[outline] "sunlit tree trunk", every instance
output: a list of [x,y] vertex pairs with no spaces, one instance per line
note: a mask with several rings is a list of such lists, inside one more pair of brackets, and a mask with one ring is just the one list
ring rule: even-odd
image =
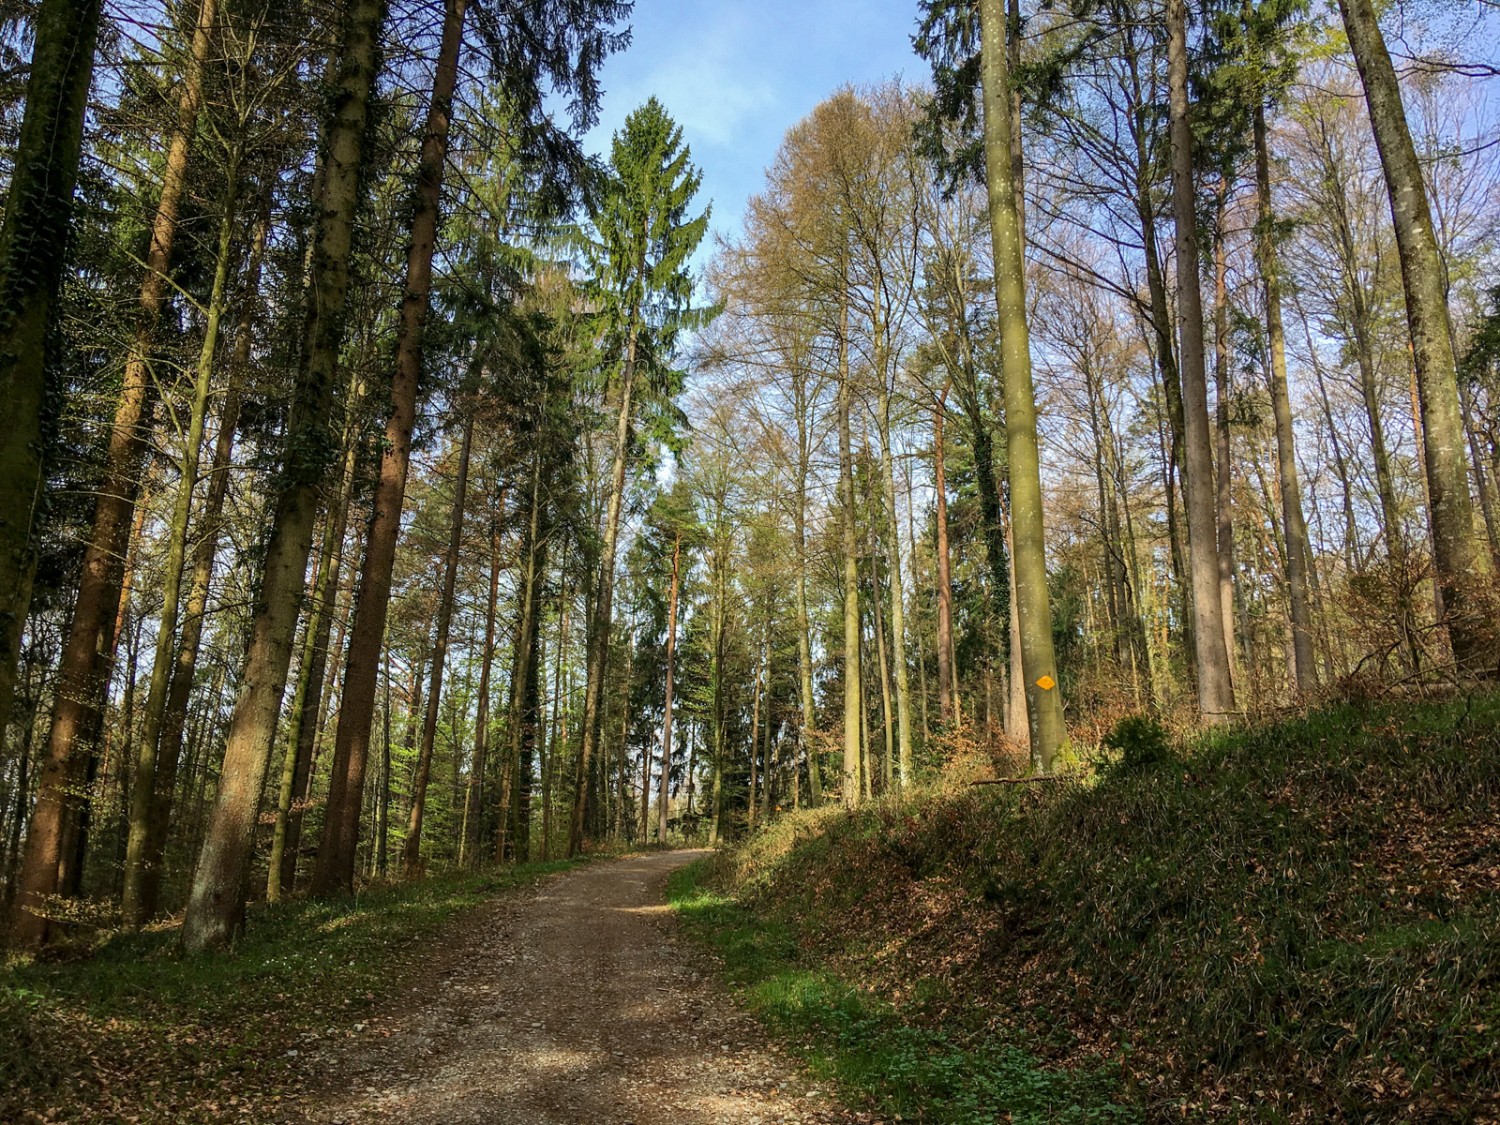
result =
[[1233,717],[1235,702],[1218,583],[1216,500],[1213,476],[1213,459],[1207,403],[1203,313],[1200,288],[1192,127],[1189,119],[1185,0],[1167,0],[1169,108],[1173,207],[1176,235],[1177,311],[1185,454],[1183,485],[1187,509],[1189,578],[1192,597],[1192,622],[1200,715],[1209,723],[1221,723]]
[[613,454],[595,598],[588,630],[586,683],[580,752],[577,765],[575,793],[569,832],[568,855],[577,855],[582,851],[588,802],[589,772],[598,744],[604,678],[610,645],[616,557],[629,451],[636,361],[635,356],[636,341],[633,333],[628,345],[621,383]]
[[[541,705],[541,616],[546,564],[547,529],[541,451],[533,452],[532,475],[528,493],[528,519],[523,538],[521,587],[518,600],[520,612],[511,675],[511,698],[507,734],[508,742],[499,803],[495,860],[504,861],[507,837],[511,838],[516,859],[522,863],[529,858],[530,834],[530,789],[533,754],[537,751],[539,734],[544,738]],[[543,845],[545,859],[550,821],[544,826]],[[544,784],[547,776],[547,762],[543,762]],[[544,794],[544,813],[547,806],[548,792]]]
[[[82,145],[84,115],[93,72],[101,5],[99,0],[44,0],[34,10],[31,26],[33,48],[20,133],[12,152],[3,226],[0,230],[0,399],[6,406],[0,425],[0,730],[9,722],[36,563],[32,539],[43,488],[44,458],[60,389],[50,377],[48,338],[68,258],[61,250],[67,245]],[[45,937],[45,925],[34,913],[15,936],[19,944],[37,944]],[[59,803],[59,766],[43,767],[42,787],[51,807]],[[31,892],[30,904],[50,891],[43,879]],[[55,857],[42,856],[33,873],[39,879]],[[55,812],[48,811],[40,826],[46,834]]]
[[893,761],[896,751],[896,724],[894,720],[887,634],[878,573],[875,563],[879,553],[873,548],[870,553],[871,563],[871,608],[876,660],[874,671],[881,701],[883,750],[881,762],[883,791],[887,790],[894,779]]
[[162,582],[162,602],[150,682],[138,742],[138,755],[133,778],[121,905],[125,925],[137,927],[147,919],[144,889],[151,823],[156,810],[158,747],[172,670],[188,534],[213,373],[231,266],[231,249],[235,218],[234,198],[238,178],[232,162],[219,230],[216,266],[206,311],[206,322],[195,373],[187,427],[180,464],[180,477],[168,533],[168,544]]
[[1253,123],[1258,203],[1256,255],[1264,292],[1270,353],[1269,360],[1272,408],[1275,429],[1281,505],[1287,545],[1286,568],[1297,689],[1304,694],[1318,687],[1307,576],[1309,544],[1302,506],[1286,366],[1279,265],[1275,242],[1274,211],[1271,200],[1269,157],[1263,106],[1256,104]]
[[466,0],[445,0],[441,35],[419,161],[390,396],[391,407],[372,502],[372,513],[346,663],[324,826],[312,881],[313,893],[324,895],[352,891],[365,772],[367,765],[380,658],[388,612],[393,566],[408,473],[436,245],[441,191],[445,170]]
[[879,435],[881,444],[884,507],[888,528],[889,558],[891,659],[895,684],[897,751],[896,768],[900,784],[905,785],[911,780],[912,762],[911,711],[905,635],[905,585],[890,433],[890,400],[888,391],[882,386]]
[[303,344],[286,438],[282,475],[255,603],[251,638],[227,740],[217,796],[205,832],[183,928],[183,943],[191,951],[226,942],[242,920],[255,820],[271,753],[300,610],[321,488],[333,457],[327,419],[332,411],[348,284],[354,213],[359,196],[370,95],[379,61],[379,38],[385,10],[381,0],[352,0],[346,12],[333,87],[338,93],[323,139],[323,159]]
[[957,720],[956,695],[954,680],[953,598],[947,509],[945,446],[946,388],[933,407],[933,469],[934,475],[937,590],[937,652],[938,688],[940,712],[945,726]]
[[496,643],[495,633],[501,569],[500,548],[506,491],[502,488],[495,500],[490,522],[490,552],[489,583],[485,606],[484,635],[475,724],[473,757],[464,802],[464,834],[460,858],[472,865],[479,862],[484,804],[484,781],[488,763],[489,727],[491,680]]
[[858,585],[856,507],[851,448],[851,392],[848,356],[848,312],[845,294],[839,329],[837,412],[841,540],[842,551],[844,636],[843,671],[844,712],[842,782],[842,801],[847,808],[855,808],[860,802],[860,775],[862,695],[860,649],[860,603]]
[[1011,87],[1006,58],[1005,21],[999,0],[980,0],[984,102],[984,142],[1001,350],[1020,647],[1025,679],[1033,760],[1040,772],[1049,772],[1066,736],[1054,654],[1046,572],[1040,469],[1026,310],[1024,261],[1013,159]]
[[1455,659],[1462,670],[1493,672],[1494,639],[1488,584],[1493,568],[1476,535],[1463,441],[1463,432],[1442,261],[1436,241],[1422,171],[1406,119],[1398,80],[1371,0],[1339,0],[1340,11],[1365,91],[1371,122],[1389,194],[1406,298],[1407,320],[1420,397],[1423,447],[1436,571]]
[[[189,152],[202,100],[203,70],[215,15],[215,0],[202,0],[191,44],[188,64],[178,88],[175,125],[167,145],[162,186],[153,222],[135,314],[136,318],[80,576],[80,583],[59,665],[56,698],[38,797],[22,867],[13,942],[34,947],[46,940],[47,921],[32,910],[57,890],[69,819],[79,816],[78,802],[84,799],[79,782],[94,749],[86,744],[99,725],[98,714],[110,675],[110,661],[101,658],[120,603],[122,572],[136,500],[154,390],[151,362],[157,328],[170,291],[169,274],[179,210],[186,183]],[[54,14],[59,23],[79,15],[87,22],[81,39],[72,39],[74,49],[87,48],[87,63],[58,56],[36,60],[60,67],[63,81],[81,81],[86,94],[97,14],[71,10]],[[37,123],[53,143],[71,144],[71,105],[57,108],[58,124]],[[65,85],[46,92],[68,104],[73,92]]]
[[157,750],[155,806],[150,820],[143,864],[142,913],[149,918],[159,909],[165,850],[173,813],[174,799],[189,702],[201,646],[230,477],[231,462],[243,391],[248,374],[263,258],[271,218],[264,199],[252,236],[245,278],[245,298],[239,314],[224,400],[221,406],[194,558],[191,582],[183,613],[182,633],[175,654]]
[[1241,671],[1236,664],[1234,638],[1235,589],[1234,534],[1231,464],[1230,399],[1231,387],[1229,369],[1230,350],[1227,281],[1227,257],[1224,233],[1225,207],[1229,186],[1226,178],[1218,187],[1212,242],[1214,278],[1214,350],[1216,466],[1217,554],[1219,603],[1230,666],[1231,682],[1238,685]]
[[[344,463],[340,486],[325,515],[325,528],[315,577],[312,604],[305,632],[300,665],[288,722],[289,737],[279,782],[267,882],[267,900],[277,901],[295,885],[302,816],[298,802],[305,798],[319,732],[324,693],[332,690],[329,681],[330,638],[343,573],[344,551],[358,452],[353,426],[346,425]],[[349,410],[354,410],[355,393],[351,390]]]

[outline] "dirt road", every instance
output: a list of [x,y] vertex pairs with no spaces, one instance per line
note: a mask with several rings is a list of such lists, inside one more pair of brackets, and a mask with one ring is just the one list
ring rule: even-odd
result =
[[297,1111],[302,1121],[346,1125],[399,1121],[404,1125],[697,1125],[869,1121],[839,1109],[822,1097],[719,988],[703,956],[678,935],[664,896],[667,874],[703,853],[667,852],[591,864],[519,897],[507,896],[461,920],[406,993],[336,1044],[308,1054],[307,1063],[328,1076],[323,1093]]

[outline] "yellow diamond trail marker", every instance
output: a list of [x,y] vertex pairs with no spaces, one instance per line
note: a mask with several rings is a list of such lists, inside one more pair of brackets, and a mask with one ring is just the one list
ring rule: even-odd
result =
[[1044,675],[1036,681],[1036,685],[1045,691],[1050,691],[1056,686],[1056,682],[1050,675]]

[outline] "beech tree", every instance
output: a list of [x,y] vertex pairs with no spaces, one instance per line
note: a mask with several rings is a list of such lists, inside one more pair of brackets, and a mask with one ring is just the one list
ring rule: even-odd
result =
[[1453,341],[1442,262],[1435,238],[1426,187],[1402,103],[1400,88],[1373,5],[1367,0],[1341,0],[1339,8],[1364,89],[1374,136],[1386,182],[1402,274],[1409,334],[1419,393],[1423,453],[1429,497],[1428,507],[1439,586],[1454,656],[1461,670],[1478,671],[1494,667],[1493,563],[1476,536]]

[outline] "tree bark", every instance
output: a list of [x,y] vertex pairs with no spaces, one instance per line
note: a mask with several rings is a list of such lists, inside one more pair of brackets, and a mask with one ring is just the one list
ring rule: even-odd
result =
[[1218,586],[1217,527],[1212,448],[1208,415],[1202,305],[1199,276],[1192,126],[1189,119],[1185,0],[1167,0],[1168,74],[1173,208],[1176,235],[1177,309],[1185,455],[1183,487],[1186,501],[1193,634],[1200,714],[1209,723],[1226,722],[1236,710]]
[[818,805],[822,800],[822,777],[815,740],[816,726],[810,620],[807,595],[808,557],[806,535],[807,495],[811,456],[811,407],[805,381],[798,378],[794,385],[798,448],[797,505],[795,515],[797,558],[796,594],[798,626],[800,699],[802,718],[799,740],[806,757],[811,804]]
[[933,407],[933,462],[935,501],[937,596],[937,659],[939,706],[945,727],[956,720],[957,715],[953,660],[954,646],[952,625],[953,613],[953,598],[947,510],[945,456],[946,388]]
[[860,603],[858,585],[856,506],[852,464],[850,419],[852,392],[848,353],[848,308],[846,294],[841,296],[842,305],[838,344],[837,425],[838,429],[841,544],[842,553],[844,637],[843,672],[844,715],[841,796],[845,808],[856,808],[860,802],[862,708]]
[[501,526],[504,518],[505,490],[502,486],[495,501],[490,521],[490,572],[485,614],[484,632],[475,726],[473,756],[464,807],[464,836],[461,854],[463,860],[472,865],[479,862],[484,814],[484,780],[488,764],[489,723],[491,680],[496,644],[495,634],[501,567]]
[[503,770],[495,855],[497,863],[505,858],[507,835],[513,842],[513,851],[519,863],[529,859],[530,835],[530,790],[532,763],[541,726],[541,624],[548,527],[542,476],[543,458],[540,447],[534,451],[528,505],[528,518],[522,550],[523,567],[512,675],[507,757]]
[[663,761],[658,800],[658,842],[665,847],[668,837],[670,782],[670,769],[672,757],[672,729],[674,698],[673,694],[680,569],[681,535],[680,530],[674,537],[668,607],[668,629],[665,653],[665,693],[662,737]]
[[[9,722],[36,563],[31,539],[42,500],[46,453],[61,387],[52,373],[48,340],[63,277],[83,135],[84,114],[92,78],[101,0],[43,0],[32,19],[33,49],[21,129],[14,153],[0,238],[0,399],[7,407],[0,429],[0,730]],[[31,932],[14,935],[22,944],[40,942],[46,926],[27,921]],[[44,765],[43,786],[53,804],[59,800],[57,777],[49,783]]]
[[1253,123],[1258,203],[1256,254],[1263,284],[1270,351],[1270,386],[1277,450],[1280,496],[1287,546],[1286,565],[1296,688],[1302,695],[1316,689],[1317,682],[1307,570],[1310,549],[1302,506],[1286,366],[1279,265],[1275,242],[1274,213],[1271,198],[1269,155],[1263,105],[1256,104]]
[[408,472],[422,365],[441,197],[466,0],[445,0],[441,36],[419,161],[390,398],[391,410],[372,500],[372,512],[345,670],[325,821],[312,881],[313,894],[326,895],[352,892],[365,773],[370,743],[380,658],[387,618],[393,567]]
[[1424,461],[1427,472],[1435,567],[1454,655],[1461,671],[1493,672],[1495,639],[1489,611],[1491,564],[1476,535],[1463,441],[1463,431],[1442,262],[1435,236],[1422,172],[1403,108],[1399,84],[1371,0],[1340,0],[1339,7],[1365,91],[1371,122],[1389,194],[1406,299],[1407,320],[1420,397]]
[[138,757],[133,778],[121,905],[122,916],[126,927],[137,927],[147,920],[144,886],[152,820],[156,811],[156,784],[160,737],[172,671],[188,533],[219,336],[231,266],[231,249],[235,218],[234,200],[238,177],[232,161],[219,229],[217,260],[207,307],[205,328],[195,373],[193,392],[180,466],[180,478],[171,518],[163,579],[162,604],[148,693],[138,740]]
[[182,632],[174,660],[157,749],[154,808],[150,821],[143,864],[142,913],[149,918],[158,913],[166,845],[173,812],[175,790],[190,697],[197,666],[228,489],[231,462],[243,388],[247,379],[264,252],[270,223],[269,201],[264,199],[252,234],[245,280],[245,297],[241,307],[204,501],[190,587],[183,613]]
[[595,598],[588,630],[585,700],[573,806],[569,833],[568,856],[577,856],[583,848],[590,783],[589,773],[598,745],[602,715],[603,680],[607,669],[612,627],[612,606],[617,546],[625,488],[633,410],[637,339],[640,309],[631,308],[629,316],[630,328],[623,367],[612,463]]
[[[151,364],[156,332],[169,292],[169,274],[178,213],[186,182],[189,151],[202,100],[203,70],[215,15],[215,0],[202,0],[177,101],[175,126],[168,143],[162,184],[136,307],[136,320],[108,446],[105,472],[98,493],[78,591],[59,668],[57,691],[40,788],[23,864],[13,941],[34,948],[47,940],[47,921],[31,909],[56,891],[68,820],[77,815],[79,777],[92,753],[90,733],[96,733],[113,661],[101,658],[119,606],[122,571],[145,452],[154,385]],[[58,58],[50,60],[76,76],[77,63]],[[93,33],[87,35],[91,63]],[[70,92],[59,88],[56,95],[65,99]]]
[[466,419],[461,441],[444,578],[437,614],[435,643],[425,718],[402,857],[403,869],[409,877],[420,871],[420,847],[426,796],[435,741],[442,684],[445,668],[461,548],[473,428],[472,414]]
[[[325,527],[314,584],[313,601],[304,638],[300,667],[288,721],[290,740],[285,752],[278,793],[267,879],[267,901],[279,901],[295,884],[302,818],[299,802],[304,801],[320,728],[319,721],[327,685],[331,634],[343,574],[344,547],[358,454],[354,426],[346,424],[344,464],[340,487],[325,514]],[[355,409],[355,393],[351,393],[350,412]]]
[[323,139],[323,163],[318,188],[318,212],[302,348],[286,441],[282,476],[253,613],[253,625],[239,696],[229,728],[219,787],[201,849],[183,929],[183,944],[191,951],[226,943],[242,921],[256,816],[271,753],[305,585],[305,574],[322,488],[332,457],[327,418],[332,412],[347,293],[354,215],[360,193],[370,96],[379,62],[379,40],[384,17],[383,0],[352,0],[346,12],[333,85],[337,93]]
[[1227,258],[1224,234],[1225,213],[1229,184],[1227,177],[1218,187],[1212,243],[1214,276],[1215,398],[1217,553],[1219,601],[1232,684],[1239,685],[1241,671],[1235,659],[1234,533],[1231,468],[1229,337],[1227,279]]
[[1025,679],[1033,760],[1043,774],[1051,771],[1056,754],[1067,739],[1054,653],[1047,582],[1036,412],[1029,347],[1022,238],[1013,157],[1018,138],[1012,137],[1011,86],[1006,54],[1005,22],[999,0],[980,0],[984,109],[984,142],[1004,388],[1011,511],[1021,656]]
[[893,460],[890,439],[890,409],[889,394],[883,385],[881,394],[880,429],[884,506],[889,532],[891,661],[894,669],[897,743],[897,778],[903,787],[912,780],[911,708],[905,633],[905,589],[899,520],[897,510]]

